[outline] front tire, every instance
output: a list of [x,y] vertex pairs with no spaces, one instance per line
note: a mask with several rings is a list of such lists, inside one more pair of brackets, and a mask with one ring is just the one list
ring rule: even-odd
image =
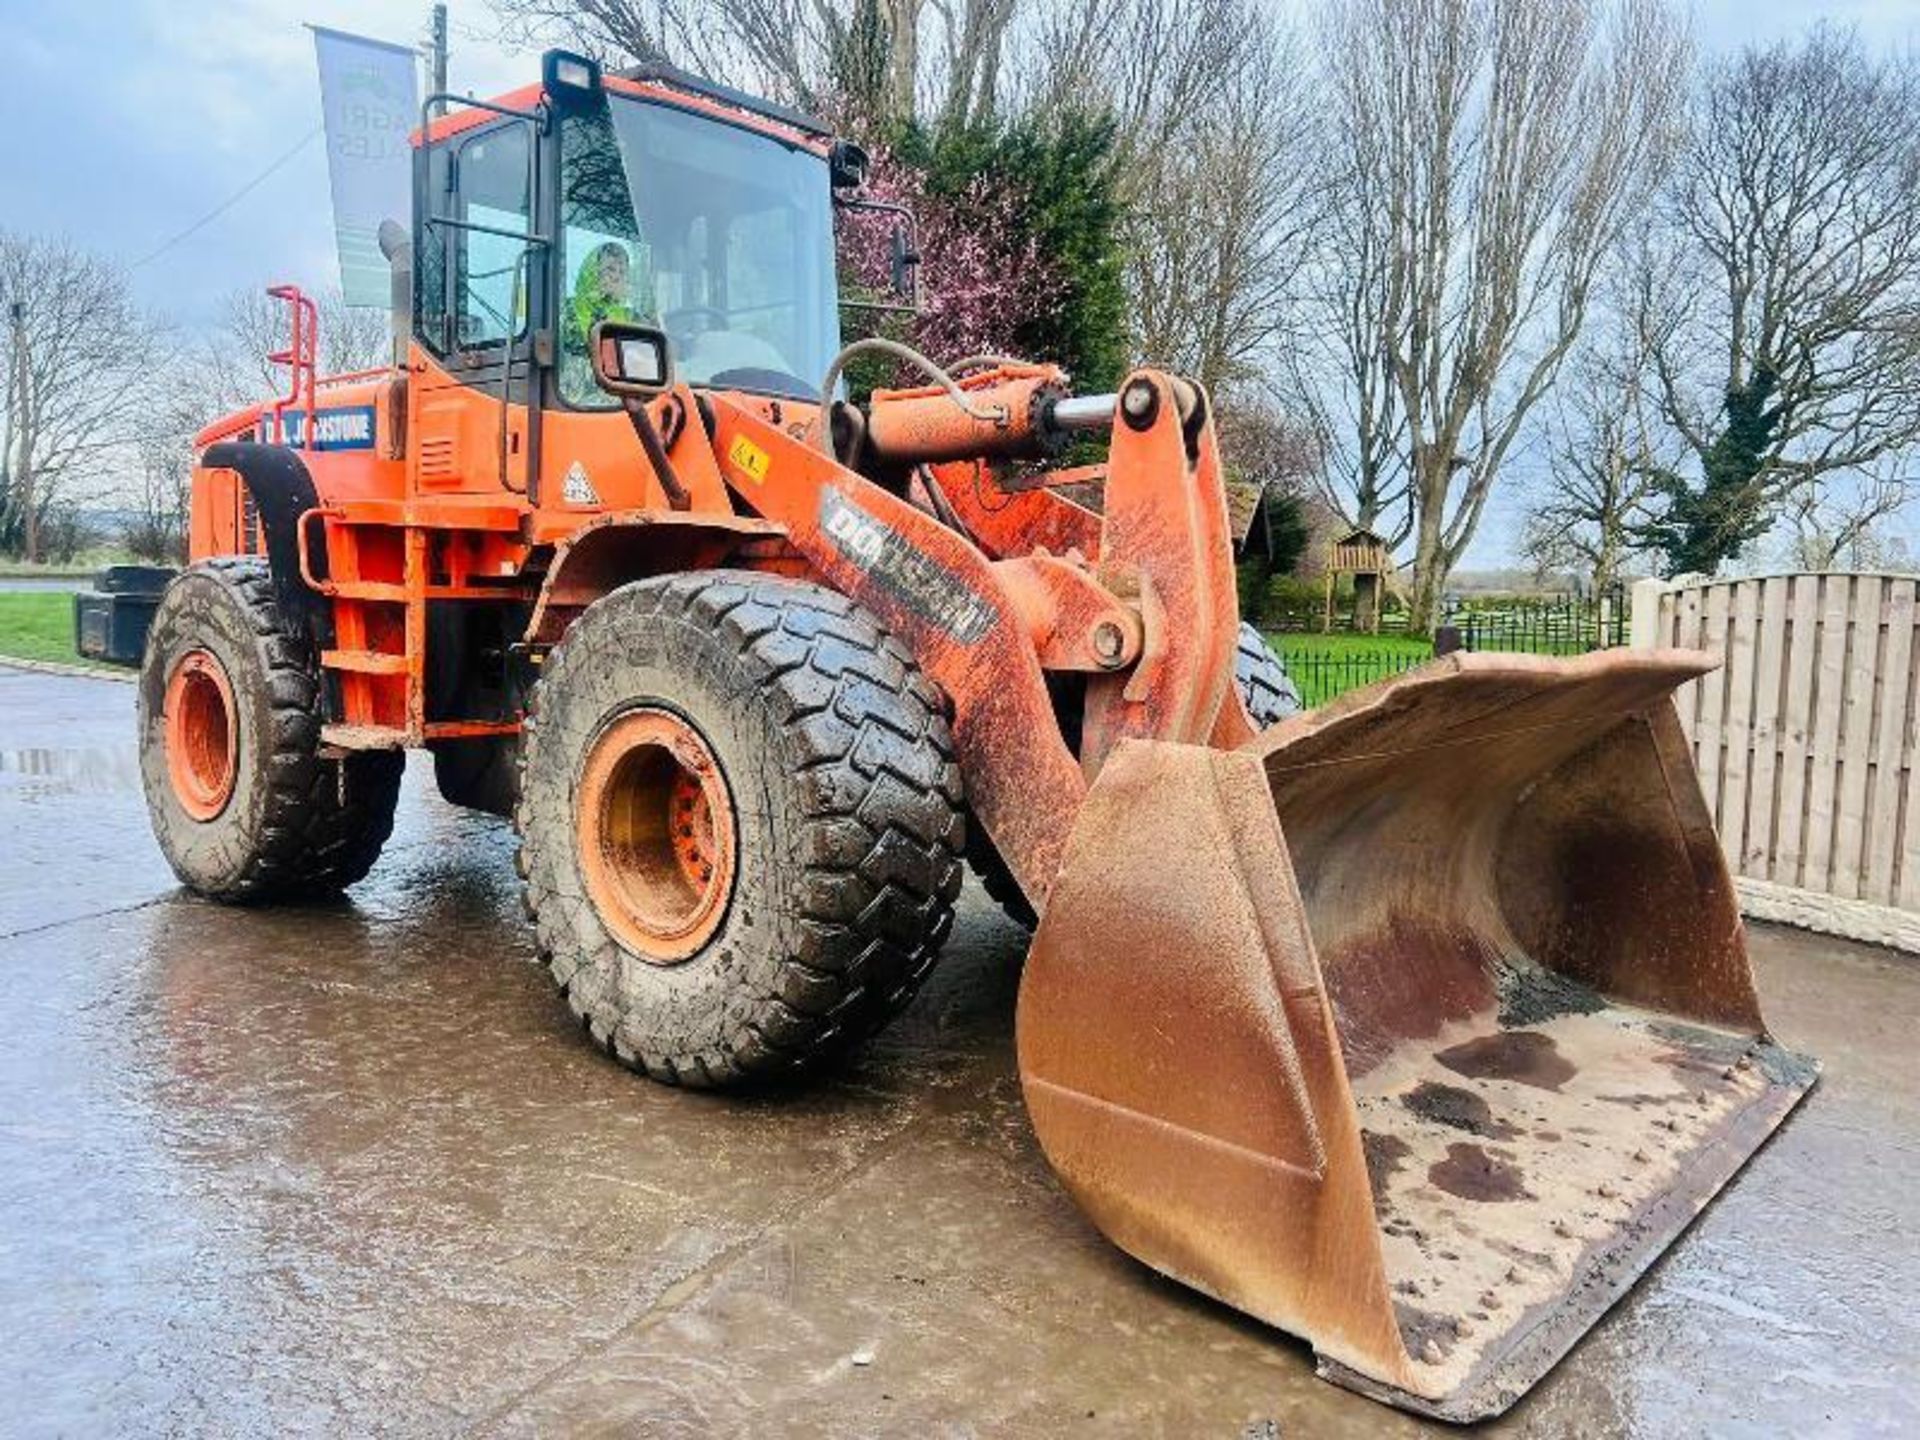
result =
[[526,898],[542,957],[594,1040],[624,1063],[667,1083],[718,1086],[789,1072],[839,1054],[875,1032],[907,1003],[929,971],[950,928],[960,881],[963,798],[942,699],[901,645],[851,600],[812,584],[743,571],[670,576],[626,586],[589,607],[546,661],[523,734],[518,830]]
[[155,836],[180,882],[213,899],[238,903],[330,895],[365,877],[391,831],[404,759],[399,752],[364,753],[333,761],[320,758],[320,671],[312,640],[287,622],[276,603],[267,562],[257,557],[224,557],[199,562],[169,584],[155,612],[142,662],[138,706],[142,779]]

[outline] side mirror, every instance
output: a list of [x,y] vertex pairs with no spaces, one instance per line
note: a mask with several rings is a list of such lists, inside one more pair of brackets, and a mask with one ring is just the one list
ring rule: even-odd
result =
[[659,328],[628,321],[601,320],[592,329],[589,346],[594,379],[605,392],[624,400],[648,400],[668,391],[675,381],[667,332]]
[[836,141],[829,153],[830,185],[835,189],[854,189],[864,184],[868,176],[870,160],[866,149],[851,141],[842,139]]

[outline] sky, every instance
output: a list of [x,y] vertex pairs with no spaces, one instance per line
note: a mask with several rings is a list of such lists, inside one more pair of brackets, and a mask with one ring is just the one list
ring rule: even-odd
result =
[[[317,290],[337,285],[324,147],[318,135],[300,143],[319,123],[318,81],[308,22],[406,44],[424,37],[429,5],[378,0],[107,0],[84,6],[69,0],[0,0],[0,121],[10,142],[0,148],[0,229],[63,235],[129,265],[138,299],[186,329],[206,325],[233,288],[289,280]],[[1874,46],[1920,43],[1920,0],[1695,0],[1696,35],[1710,51],[1791,34],[1820,17],[1855,25]],[[537,52],[504,45],[486,0],[451,0],[451,88],[492,96],[537,77]],[[1497,500],[1473,561],[1490,564],[1510,542],[1514,518]],[[291,152],[291,156],[190,237],[169,244]]]
[[[338,285],[324,144],[316,133],[283,165],[202,230],[155,256],[153,252],[212,211],[295,146],[320,123],[318,80],[310,22],[407,45],[426,34],[429,5],[360,0],[113,0],[82,6],[68,0],[0,0],[0,55],[6,56],[0,110],[11,143],[0,149],[0,228],[65,235],[131,266],[138,299],[189,328],[207,323],[232,288],[288,280],[316,289]],[[488,37],[498,26],[483,0],[451,0],[452,86],[490,96],[537,78],[537,54],[517,55]]]

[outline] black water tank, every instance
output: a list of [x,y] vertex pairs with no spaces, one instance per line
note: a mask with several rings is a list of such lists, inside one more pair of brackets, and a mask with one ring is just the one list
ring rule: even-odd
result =
[[168,567],[127,565],[107,567],[96,576],[96,590],[74,595],[75,650],[82,656],[117,664],[138,665],[142,658],[146,636],[162,592],[177,572]]

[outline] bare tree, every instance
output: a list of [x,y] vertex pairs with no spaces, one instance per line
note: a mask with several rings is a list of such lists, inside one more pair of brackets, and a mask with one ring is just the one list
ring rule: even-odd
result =
[[136,471],[130,494],[123,497],[130,513],[122,539],[134,556],[162,563],[183,563],[187,555],[191,481],[195,455],[192,438],[215,414],[195,380],[193,368],[176,361],[157,374],[146,398],[146,426],[132,450]]
[[1394,237],[1378,224],[1375,207],[1384,202],[1370,168],[1349,167],[1321,191],[1319,243],[1311,249],[1303,267],[1303,307],[1311,319],[1286,357],[1283,376],[1295,408],[1310,419],[1325,461],[1319,473],[1320,497],[1350,525],[1381,533],[1398,552],[1412,532],[1414,516],[1406,423],[1383,326],[1392,312],[1395,269],[1390,260]]
[[1891,557],[1907,558],[1896,537],[1888,533],[1886,523],[1906,510],[1915,495],[1916,478],[1903,467],[1894,463],[1866,473],[1822,475],[1792,491],[1786,502],[1788,535],[1787,560],[1799,570],[1823,571],[1841,568],[1876,568],[1889,563]]
[[[185,556],[189,489],[195,458],[193,437],[215,418],[287,393],[289,372],[268,358],[288,345],[290,318],[285,303],[267,295],[263,286],[231,291],[222,302],[214,328],[156,351],[138,398],[138,438],[124,450],[126,471],[119,497],[131,511],[124,539],[135,554],[158,560]],[[391,354],[390,317],[383,311],[346,306],[339,291],[319,296],[319,368],[323,375],[373,369],[387,363]]]
[[1179,370],[1219,392],[1241,386],[1264,394],[1293,311],[1293,293],[1314,218],[1306,141],[1311,131],[1311,93],[1297,81],[1302,67],[1295,39],[1262,0],[1199,0],[1178,9],[1146,0],[1067,0],[1043,19],[1023,90],[1028,104],[1049,110],[1072,103],[1101,105],[1115,115],[1122,143],[1119,159],[1125,215],[1123,237],[1135,354]]
[[609,62],[665,62],[688,66],[718,78],[755,86],[770,95],[798,101],[814,95],[829,71],[822,34],[844,14],[839,6],[827,5],[825,14],[809,0],[494,0],[494,9],[510,38],[533,42],[560,41]]
[[[286,303],[267,294],[264,285],[232,290],[222,299],[215,327],[174,359],[187,372],[181,390],[198,396],[208,418],[286,392],[289,381],[287,368],[273,364],[268,357],[288,347],[291,318]],[[321,375],[353,372],[385,365],[391,354],[391,316],[384,310],[347,306],[338,289],[319,294],[318,363]]]
[[1394,467],[1380,464],[1386,435],[1405,453],[1406,532],[1414,545],[1413,624],[1431,626],[1449,573],[1474,536],[1500,468],[1582,330],[1599,267],[1639,217],[1673,140],[1672,111],[1685,71],[1685,35],[1663,0],[1533,0],[1525,5],[1482,0],[1330,0],[1324,37],[1330,111],[1328,169],[1338,221],[1328,238],[1333,324],[1345,364],[1322,366],[1318,381],[1358,390],[1316,407],[1327,416],[1372,410],[1370,452],[1348,469],[1374,488],[1354,508],[1381,507],[1390,498]]
[[1313,432],[1273,398],[1244,394],[1214,407],[1223,458],[1230,479],[1258,485],[1295,498],[1307,495],[1321,462]]
[[1615,583],[1627,558],[1645,548],[1644,529],[1653,515],[1664,477],[1680,460],[1681,443],[1661,418],[1645,324],[1647,268],[1630,269],[1595,337],[1574,352],[1557,383],[1548,408],[1546,474],[1530,487],[1520,549],[1539,570],[1571,569],[1585,573],[1598,591]]
[[1669,479],[1667,513],[1654,534],[1674,569],[1710,571],[1758,537],[1796,494],[1827,489],[1828,477],[1870,470],[1920,443],[1920,66],[1912,58],[1871,59],[1852,33],[1821,26],[1800,41],[1749,50],[1712,68],[1701,91],[1667,211],[1673,246],[1659,266],[1663,303],[1648,324],[1667,418],[1684,441],[1697,477]]
[[491,0],[509,35],[519,38],[563,40],[607,58],[670,62],[809,108],[838,111],[851,107],[855,124],[886,124],[917,118],[932,125],[968,122],[994,113],[1005,50],[1022,0]]
[[40,558],[42,522],[57,511],[86,459],[133,436],[138,424],[136,397],[156,346],[159,326],[135,306],[123,271],[67,242],[0,233],[0,317],[10,322],[6,345],[0,347],[0,392],[5,395],[4,477],[0,479],[0,544],[34,562]]
[[1642,438],[1625,416],[1594,403],[1593,382],[1584,377],[1574,383],[1578,393],[1555,418],[1547,482],[1530,493],[1519,546],[1523,555],[1538,571],[1575,570],[1588,576],[1595,591],[1607,589],[1621,576],[1623,564],[1634,551],[1633,530],[1647,518],[1655,487],[1643,462]]

